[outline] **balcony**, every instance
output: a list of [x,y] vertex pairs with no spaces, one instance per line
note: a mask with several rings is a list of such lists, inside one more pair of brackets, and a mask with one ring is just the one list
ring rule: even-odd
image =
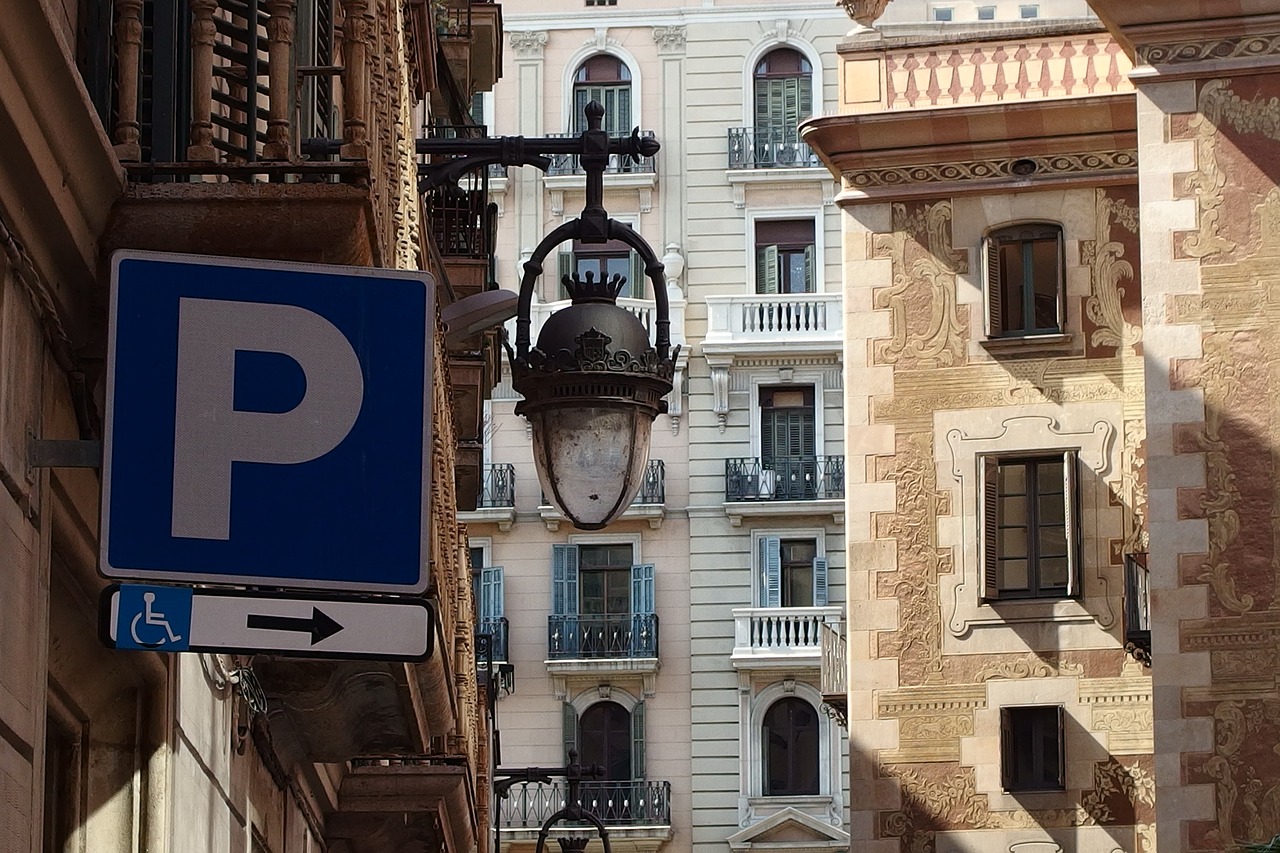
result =
[[[651,529],[659,529],[666,515],[665,498],[665,461],[651,459],[648,463],[642,485],[632,503],[622,514],[621,519],[646,519]],[[542,504],[539,508],[540,515],[550,531],[557,531],[564,517],[556,507],[542,494]]]
[[477,633],[487,635],[489,639],[488,643],[492,661],[496,663],[503,663],[508,661],[508,636],[509,622],[504,616],[496,619],[481,619],[477,625]]
[[812,293],[808,294],[762,294],[707,296],[708,330],[702,346],[703,352],[731,360],[736,355],[788,352],[821,353],[840,353],[843,346],[843,303],[839,293]]
[[[598,817],[608,830],[613,848],[649,853],[671,838],[671,787],[668,781],[592,781],[579,783],[579,803]],[[512,786],[506,798],[498,802],[499,843],[504,850],[531,851],[543,822],[566,805],[567,787],[562,780],[544,783],[531,782]],[[555,836],[562,837],[597,839],[596,829],[584,823],[579,827],[564,823],[556,825]]]
[[[114,77],[110,86],[94,87],[118,157],[129,173],[129,185],[104,236],[104,249],[133,248],[390,267],[394,259],[398,199],[385,174],[371,181],[370,165],[396,163],[398,133],[365,95],[371,80],[384,74],[382,56],[358,37],[344,37],[334,25],[336,2],[316,0],[314,27],[299,28],[298,13],[290,4],[243,0],[219,0],[192,5],[159,3],[143,27],[142,4],[121,3],[114,33],[141,33],[141,40],[113,39],[107,48]],[[342,136],[340,156],[303,157],[304,140]]]
[[626,616],[549,615],[548,652],[549,660],[634,659],[656,659],[658,654],[658,616],[651,613]]
[[510,463],[483,465],[474,511],[459,512],[458,516],[461,521],[472,523],[496,523],[501,531],[506,531],[510,529],[515,520],[515,467]]
[[847,708],[848,686],[848,674],[847,643],[844,624],[824,623],[820,630],[821,668],[820,675],[820,688],[823,699],[822,709],[840,725],[847,730],[848,726]]
[[730,661],[735,669],[786,669],[819,668],[822,662],[822,632],[825,627],[839,624],[842,619],[842,607],[774,607],[770,608],[739,608],[733,610],[735,622],[735,642]]
[[325,841],[329,848],[361,853],[397,853],[404,850],[469,850],[476,835],[474,820],[476,795],[475,781],[464,767],[440,763],[428,757],[412,758],[355,758],[337,790],[338,809],[324,818]]
[[799,137],[796,128],[768,128],[760,130],[748,127],[728,128],[728,166],[729,170],[754,169],[776,169],[821,168],[820,160]]
[[[642,157],[637,161],[627,156],[615,154],[610,156],[605,171],[606,186],[610,186],[610,176],[627,175],[654,175],[656,171],[655,161],[653,156]],[[547,177],[567,176],[572,175],[585,176],[585,172],[580,163],[578,155],[560,154],[551,156],[551,165],[546,172]],[[580,135],[575,133],[549,133],[546,137],[572,139]],[[642,131],[640,135],[646,138],[654,138],[654,131]]]
[[836,523],[843,523],[845,457],[841,455],[830,456],[776,457],[770,460],[755,458],[729,458],[725,460],[725,510],[732,526],[739,526],[743,517],[796,516],[833,514]]
[[471,93],[491,90],[501,74],[502,60],[502,21],[500,4],[475,0],[448,0],[437,5],[436,31],[441,51],[454,79],[469,89],[465,94],[468,98]]
[[1125,650],[1148,668],[1151,664],[1151,635],[1149,573],[1146,563],[1147,554],[1127,554],[1124,559],[1125,581],[1124,627],[1125,633]]

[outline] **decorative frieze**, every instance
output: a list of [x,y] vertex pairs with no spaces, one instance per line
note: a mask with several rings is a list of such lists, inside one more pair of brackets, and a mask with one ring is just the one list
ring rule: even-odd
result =
[[887,167],[843,172],[843,179],[854,189],[901,187],[916,185],[1002,180],[1025,180],[1032,177],[1042,178],[1048,175],[1106,176],[1110,174],[1129,173],[1136,175],[1138,153],[1133,148],[1119,151],[1023,157],[1009,157],[902,167]]
[[1166,43],[1145,44],[1137,46],[1136,51],[1139,63],[1149,65],[1175,65],[1199,62],[1243,59],[1275,56],[1280,53],[1280,33],[1227,37],[1204,41],[1197,40]]

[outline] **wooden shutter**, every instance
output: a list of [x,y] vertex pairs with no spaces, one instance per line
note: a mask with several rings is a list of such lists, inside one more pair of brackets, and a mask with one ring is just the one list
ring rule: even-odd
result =
[[575,707],[570,702],[562,702],[562,729],[563,747],[566,764],[569,760],[568,755],[569,751],[578,749],[578,719]]
[[557,266],[558,270],[557,279],[558,283],[557,292],[561,298],[567,297],[568,291],[564,283],[566,278],[572,278],[574,271],[574,257],[572,252],[562,252],[557,253]]
[[982,573],[982,598],[989,601],[999,599],[998,577],[999,559],[998,527],[999,519],[998,458],[990,456],[979,457],[979,480],[978,489],[980,501],[979,505],[980,557]]
[[777,294],[779,287],[779,273],[778,250],[776,244],[766,246],[758,246],[756,250],[756,274],[757,294]]
[[592,98],[591,91],[588,87],[579,86],[574,88],[574,109],[570,124],[573,133],[580,134],[587,128],[585,113],[585,107]]
[[757,137],[757,142],[769,142],[768,135],[774,131],[774,125],[781,123],[782,103],[782,96],[781,81],[776,79],[756,79],[755,84],[755,130]]
[[1000,267],[1000,249],[998,240],[990,235],[985,242],[985,285],[987,305],[987,337],[1000,337],[1004,332],[1002,315],[1003,293],[1003,283]]
[[497,620],[504,617],[504,569],[500,566],[482,568],[480,574],[480,620]]
[[578,584],[579,554],[577,545],[553,545],[552,566],[552,614],[562,616],[577,616],[579,603]]
[[798,118],[801,119],[807,118],[813,114],[812,98],[813,88],[813,81],[811,77],[807,76],[803,76],[798,79]]
[[824,607],[828,605],[828,564],[826,558],[818,557],[813,560],[813,572],[814,606],[819,607]]
[[631,607],[633,615],[652,615],[655,611],[655,564],[643,564],[631,566]]
[[781,562],[780,537],[774,536],[766,536],[760,538],[761,606],[766,607],[781,607]]
[[787,142],[794,141],[801,114],[800,109],[800,78],[787,78],[782,81],[783,111],[783,140]]
[[810,244],[804,248],[805,276],[805,293],[813,293],[816,291],[815,249],[814,245]]
[[644,298],[645,288],[645,268],[643,259],[636,251],[630,251],[630,281],[620,294],[621,296],[639,299]]
[[1063,490],[1065,525],[1065,534],[1067,546],[1067,596],[1078,597],[1082,592],[1082,568],[1081,564],[1082,542],[1082,531],[1079,488],[1077,472],[1078,460],[1078,451],[1070,450],[1063,453]]
[[642,701],[637,703],[631,713],[632,745],[632,780],[642,780],[646,778],[645,767],[645,703]]
[[1012,709],[1008,707],[1000,707],[1000,749],[1001,771],[1001,786],[1003,790],[1008,791],[1014,790],[1016,786],[1015,774],[1016,748],[1013,737],[1012,716]]
[[1058,789],[1065,790],[1066,765],[1065,746],[1065,710],[1063,705],[1057,705],[1056,710],[1058,760],[1057,765],[1058,771],[1056,783]]

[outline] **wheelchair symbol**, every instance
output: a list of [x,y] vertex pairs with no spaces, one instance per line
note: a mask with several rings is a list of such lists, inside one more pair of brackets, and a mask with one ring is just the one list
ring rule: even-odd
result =
[[[162,646],[167,642],[176,643],[183,638],[179,635],[175,634],[165,615],[153,609],[156,597],[154,592],[143,592],[144,610],[136,614],[132,620],[130,630],[133,639],[138,645],[148,648],[157,648]],[[144,626],[163,627],[166,636],[161,636],[154,642],[148,642],[139,635],[140,620]]]

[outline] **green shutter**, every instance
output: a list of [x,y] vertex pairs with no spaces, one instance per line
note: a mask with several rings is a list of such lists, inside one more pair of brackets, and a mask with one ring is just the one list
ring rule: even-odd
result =
[[1077,471],[1078,451],[1071,450],[1064,453],[1063,463],[1064,477],[1063,490],[1065,521],[1065,532],[1067,543],[1067,596],[1076,598],[1082,593],[1081,574],[1081,538],[1080,509]]
[[574,88],[574,109],[570,124],[573,134],[581,134],[587,127],[585,108],[592,98],[591,91],[588,87],[579,87]]
[[806,76],[799,78],[799,118],[803,119],[813,115],[813,82],[811,77]]
[[557,259],[558,274],[557,278],[558,283],[557,292],[560,298],[568,298],[568,292],[565,282],[565,278],[572,278],[574,271],[574,257],[571,252],[558,252]]
[[772,131],[776,116],[781,112],[782,94],[779,80],[759,80],[755,82],[755,129],[758,143],[767,141],[767,138],[760,138]]
[[1002,308],[1003,300],[1003,282],[1000,267],[1000,250],[998,240],[988,236],[985,246],[986,268],[985,282],[986,282],[988,337],[999,337],[1004,333]]
[[805,293],[816,293],[815,278],[815,246],[811,244],[805,247],[804,253],[805,271]]
[[828,605],[828,564],[826,559],[821,557],[813,559],[813,573],[814,607],[824,607]]
[[756,269],[757,294],[777,294],[779,289],[779,271],[778,250],[776,245],[757,247]]
[[645,268],[643,258],[633,250],[630,254],[630,279],[627,286],[623,290],[620,295],[626,297],[640,299],[644,298],[645,290]]
[[788,78],[783,81],[783,115],[782,119],[783,141],[788,142],[793,140],[800,118],[800,87],[798,78]]
[[564,754],[566,763],[569,763],[569,751],[578,749],[578,719],[575,707],[571,703],[562,702],[562,733]]
[[631,713],[632,739],[632,780],[638,780],[646,779],[645,764],[645,703],[642,701],[637,703]]
[[995,600],[999,598],[998,580],[999,576],[998,521],[999,496],[998,481],[999,462],[995,456],[979,457],[980,482],[977,486],[981,501],[979,506],[980,516],[979,528],[981,540],[980,552],[982,561],[982,597],[986,600]]
[[761,595],[761,607],[781,607],[781,566],[780,537],[774,536],[760,537]]

